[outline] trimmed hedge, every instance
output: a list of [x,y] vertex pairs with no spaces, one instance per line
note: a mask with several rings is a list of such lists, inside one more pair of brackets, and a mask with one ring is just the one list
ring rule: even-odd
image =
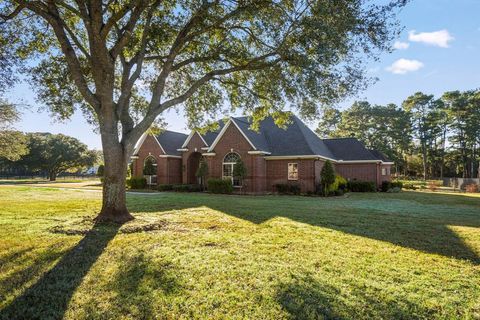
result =
[[233,191],[233,186],[231,180],[213,178],[209,178],[207,182],[207,190],[212,193],[223,194],[231,194]]
[[376,187],[374,182],[368,181],[360,181],[354,180],[348,182],[347,187],[351,192],[376,192]]
[[146,178],[140,177],[133,177],[131,178],[126,180],[126,182],[127,186],[131,189],[145,189],[147,184]]
[[301,190],[300,191],[300,186],[297,184],[276,184],[275,186],[275,190],[280,194],[288,194],[299,195]]
[[200,185],[188,184],[181,184],[177,185],[173,185],[172,187],[172,190],[176,192],[199,192],[201,191],[201,187]]
[[173,185],[171,184],[160,184],[162,185],[158,185],[157,188],[158,191],[172,191],[173,189]]

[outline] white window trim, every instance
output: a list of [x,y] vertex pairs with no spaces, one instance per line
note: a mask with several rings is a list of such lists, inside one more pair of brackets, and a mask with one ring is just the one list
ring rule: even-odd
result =
[[[299,179],[298,167],[298,163],[296,162],[290,162],[292,163],[288,163],[287,168],[287,180],[290,181],[298,181]],[[289,171],[290,165],[296,165],[297,170],[296,171],[296,177],[297,175],[296,179],[291,179],[290,177],[290,173]]]
[[[234,181],[233,172],[234,168],[233,166],[237,163],[235,162],[226,162],[222,161],[222,179],[230,179],[233,187],[236,188],[240,188],[243,186],[239,185],[234,185]],[[231,167],[232,172],[232,176],[225,176],[224,173],[224,165],[230,165]],[[240,160],[241,158],[241,156],[236,152],[229,152],[224,156],[223,160],[224,160],[226,156],[232,153],[233,153],[237,155]]]

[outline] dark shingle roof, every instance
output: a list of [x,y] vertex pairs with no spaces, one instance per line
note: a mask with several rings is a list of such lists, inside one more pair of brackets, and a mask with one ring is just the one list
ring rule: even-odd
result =
[[158,141],[168,156],[169,155],[181,155],[181,152],[177,151],[177,149],[181,148],[182,145],[188,136],[185,134],[166,130],[157,135],[156,137]]
[[[274,122],[273,117],[268,117],[260,122],[258,132],[250,129],[252,121],[247,117],[231,117],[232,121],[236,124],[254,146],[258,150],[268,152],[272,156],[285,156],[316,155],[330,159],[347,161],[360,160],[372,160],[391,161],[377,150],[368,150],[360,141],[355,138],[320,139],[317,135],[296,116],[292,116],[290,123],[284,128],[279,128]],[[181,148],[188,136],[184,134],[170,131],[165,131],[156,137],[168,155],[180,155],[177,149]],[[217,130],[207,132],[200,135],[210,147],[226,123],[222,119]]]
[[369,149],[369,150],[373,155],[376,159],[379,159],[383,161],[384,162],[392,162],[392,160],[390,159],[381,152],[377,150],[373,149]]
[[218,129],[210,131],[205,132],[207,133],[201,134],[201,136],[208,145],[209,146],[212,144],[222,129],[224,127],[225,123],[223,120],[219,120],[221,121],[218,121]]
[[333,139],[323,139],[323,140],[333,154],[336,160],[352,161],[353,160],[378,160],[360,141],[355,138],[337,138]]

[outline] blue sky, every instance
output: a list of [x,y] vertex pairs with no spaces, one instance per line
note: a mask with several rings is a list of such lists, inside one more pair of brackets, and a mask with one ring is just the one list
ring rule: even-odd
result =
[[[400,14],[399,18],[405,29],[398,40],[397,49],[393,53],[381,55],[379,61],[369,65],[369,74],[379,78],[378,82],[357,96],[340,104],[340,108],[348,107],[354,99],[364,99],[376,104],[394,103],[399,104],[408,96],[417,91],[438,95],[450,90],[466,90],[480,87],[480,6],[480,0],[413,0]],[[61,123],[53,121],[46,111],[37,111],[39,106],[28,84],[20,83],[8,95],[10,100],[17,103],[22,101],[32,106],[31,110],[24,109],[21,121],[16,126],[18,130],[29,132],[37,131],[67,134],[76,137],[93,148],[101,149],[100,137],[78,112],[69,122]],[[164,115],[168,125],[168,129],[187,133],[186,123],[182,115],[172,110]]]

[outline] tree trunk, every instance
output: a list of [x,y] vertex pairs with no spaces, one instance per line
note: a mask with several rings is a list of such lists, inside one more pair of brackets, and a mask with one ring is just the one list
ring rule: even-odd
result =
[[109,222],[122,223],[134,219],[134,218],[129,212],[126,205],[126,177],[129,154],[124,150],[123,146],[119,142],[109,138],[102,134],[102,140],[104,159],[105,163],[104,170],[103,193],[103,199],[102,208],[97,220],[104,222]]
[[56,181],[56,173],[52,171],[50,172],[49,173],[49,181]]

